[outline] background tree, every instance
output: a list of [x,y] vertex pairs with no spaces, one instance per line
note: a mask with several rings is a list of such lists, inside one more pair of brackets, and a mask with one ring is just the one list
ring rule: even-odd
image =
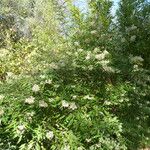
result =
[[133,56],[137,55],[142,57],[143,59],[144,57],[144,65],[147,69],[148,68],[150,67],[149,60],[150,56],[149,55],[149,45],[150,41],[149,30],[149,25],[148,25],[150,21],[149,17],[150,9],[150,2],[149,2],[146,0],[121,0],[119,4],[119,10],[117,11],[118,21],[118,28],[122,38],[121,39],[121,48],[123,53],[129,55],[133,55]]

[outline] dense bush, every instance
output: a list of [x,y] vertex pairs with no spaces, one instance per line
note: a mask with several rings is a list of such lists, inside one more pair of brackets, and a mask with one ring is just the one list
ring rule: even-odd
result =
[[[7,15],[12,11],[19,19],[10,24],[10,28],[4,29],[4,25],[9,23],[4,21],[0,22],[2,33],[2,40],[0,43],[0,68],[0,134],[0,149],[7,150],[72,150],[131,150],[150,146],[150,130],[149,126],[150,120],[149,116],[150,112],[149,92],[150,88],[148,41],[148,27],[147,15],[149,11],[149,3],[140,2],[136,3],[128,1],[121,1],[118,13],[118,20],[113,23],[113,18],[110,13],[112,2],[103,0],[89,1],[87,12],[83,13],[69,1],[64,3],[52,0],[48,1],[39,0],[32,3],[27,0],[15,1],[13,2],[9,0],[5,1],[1,0],[0,4],[3,8],[0,12]],[[16,34],[17,40],[13,40],[11,26],[15,26],[20,23],[17,33],[22,30],[20,27],[28,23],[29,34]],[[130,12],[138,11],[135,16],[135,20],[130,19]],[[140,24],[141,19],[145,20],[141,26]],[[126,21],[123,20],[125,15],[128,17]],[[18,6],[23,9],[18,11]],[[130,29],[129,33],[125,30]],[[142,31],[139,29],[145,27]]]

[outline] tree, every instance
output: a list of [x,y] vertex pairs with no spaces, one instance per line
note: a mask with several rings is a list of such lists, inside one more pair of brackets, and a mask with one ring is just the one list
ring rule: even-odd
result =
[[120,42],[121,44],[121,48],[123,53],[129,55],[137,55],[141,56],[144,60],[144,66],[149,69],[150,65],[150,59],[149,61],[150,55],[149,51],[150,41],[150,34],[149,27],[150,19],[148,14],[150,13],[150,2],[149,2],[146,0],[121,0],[119,6],[119,10],[117,11],[118,21],[119,32],[121,33],[121,37],[122,37]]

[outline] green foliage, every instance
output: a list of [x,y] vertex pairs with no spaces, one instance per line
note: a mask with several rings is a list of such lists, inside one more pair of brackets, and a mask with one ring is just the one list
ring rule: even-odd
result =
[[117,150],[136,149],[150,146],[150,132],[149,123],[150,107],[149,96],[150,98],[149,54],[148,50],[149,46],[149,19],[148,15],[149,9],[149,2],[131,0],[121,1],[117,16],[118,18],[117,22],[113,22],[113,18],[110,13],[112,2],[104,0],[89,1],[87,13],[83,13],[69,1],[58,1],[52,0],[48,1],[40,0],[35,1],[23,0],[19,1],[3,0],[0,3],[1,8],[0,13],[2,16],[0,20],[1,39],[0,44],[0,143],[0,149],[19,150]]

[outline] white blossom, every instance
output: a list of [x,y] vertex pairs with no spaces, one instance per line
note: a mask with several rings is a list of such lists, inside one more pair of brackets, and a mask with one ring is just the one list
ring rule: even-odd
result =
[[93,70],[93,65],[89,65],[88,68],[89,70]]
[[108,60],[102,60],[101,63],[102,66],[106,66],[111,62]]
[[4,95],[0,95],[0,100],[3,100],[5,96]]
[[48,99],[50,103],[54,101],[54,99],[52,98],[50,98]]
[[87,95],[82,98],[85,99],[92,100],[94,97]]
[[83,52],[85,50],[81,49],[76,50],[79,52]]
[[26,113],[27,119],[30,121],[32,121],[32,117],[34,116],[35,112],[34,111]]
[[97,32],[98,31],[95,30],[91,31],[91,35],[92,33],[93,35],[97,33]]
[[106,50],[105,50],[100,54],[95,55],[95,58],[100,61],[101,60],[102,60],[110,53]]
[[7,72],[6,81],[10,83],[12,82],[12,79],[17,79],[17,76],[12,72]]
[[131,26],[131,30],[133,30],[137,29],[137,26],[133,25]]
[[76,55],[74,56],[78,56],[79,55],[78,52],[73,53]]
[[88,143],[91,142],[91,139],[86,139],[87,144]]
[[139,71],[139,69],[138,65],[134,65],[133,67],[133,71]]
[[44,75],[40,75],[41,80],[42,79],[46,78],[46,76]]
[[133,67],[134,69],[138,69],[138,65],[134,65]]
[[14,75],[15,74],[11,72],[7,72],[7,76],[9,77],[13,77]]
[[24,132],[25,130],[25,126],[21,124],[22,125],[18,125],[17,130],[18,135],[19,134]]
[[75,103],[76,102],[72,102],[69,104],[69,108],[73,110],[77,109],[77,107]]
[[133,42],[135,41],[136,37],[136,35],[132,35],[134,36],[131,36],[130,41]]
[[25,129],[25,126],[23,125],[19,125],[18,128],[20,131],[21,131]]
[[73,53],[69,52],[66,52],[66,54],[71,55]]
[[76,86],[75,85],[71,85],[71,88],[75,88]]
[[149,137],[146,137],[146,140],[149,140]]
[[51,68],[54,69],[58,69],[58,65],[56,63],[52,62],[50,65]]
[[52,140],[54,136],[54,135],[53,131],[49,131],[46,133],[46,137],[50,140]]
[[98,60],[103,60],[105,58],[105,54],[103,53],[101,54],[94,55],[96,56],[94,57]]
[[73,94],[72,99],[76,99],[77,97],[78,96],[74,95]]
[[94,53],[96,53],[100,51],[98,47],[97,46],[94,50]]
[[41,100],[43,101],[39,101],[39,107],[43,107],[44,108],[48,107],[48,105],[45,101]]
[[63,100],[62,103],[62,107],[66,108],[69,107],[69,103],[67,101]]
[[50,84],[52,83],[52,80],[48,79],[50,80],[46,80],[45,83]]
[[65,150],[70,150],[70,146],[68,145],[67,145],[62,149]]
[[79,46],[79,42],[74,42],[74,45]]
[[34,92],[38,92],[40,89],[39,85],[35,84],[32,88],[33,93]]
[[33,104],[35,101],[34,102],[35,98],[31,96],[32,97],[30,97],[26,99],[25,98],[25,103],[29,104]]
[[0,109],[0,115],[1,117],[4,113],[4,111],[1,107]]
[[103,68],[105,71],[114,73],[115,71],[112,67],[108,66],[103,66]]
[[53,86],[55,87],[53,88],[59,88],[61,86],[57,84]]
[[103,53],[106,57],[109,53],[107,50],[104,50]]
[[84,59],[89,60],[91,58],[91,54],[92,53],[88,52],[86,58]]
[[140,63],[144,61],[144,59],[140,56],[134,56],[136,57],[131,57],[131,62],[134,63],[139,63],[140,61]]
[[11,53],[6,49],[0,49],[1,53],[0,54],[0,58],[3,58],[4,56],[4,59],[7,55],[7,54]]
[[105,101],[105,103],[103,104],[107,105],[111,105],[111,102],[109,101]]

